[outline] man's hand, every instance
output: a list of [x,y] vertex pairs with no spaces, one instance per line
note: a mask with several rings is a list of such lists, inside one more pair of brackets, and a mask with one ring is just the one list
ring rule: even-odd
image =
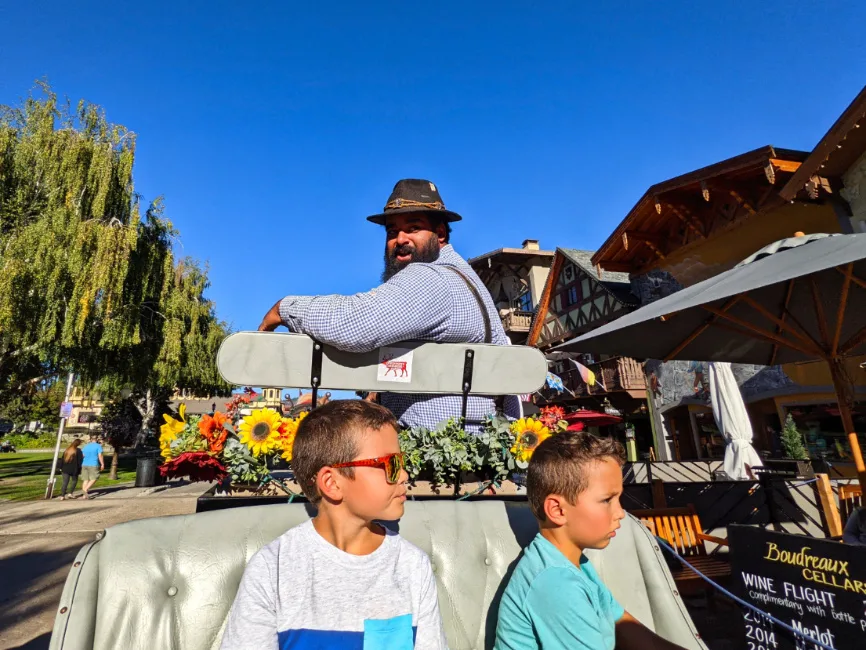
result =
[[283,323],[279,311],[279,306],[281,301],[277,301],[273,307],[267,312],[258,328],[258,331],[273,331]]

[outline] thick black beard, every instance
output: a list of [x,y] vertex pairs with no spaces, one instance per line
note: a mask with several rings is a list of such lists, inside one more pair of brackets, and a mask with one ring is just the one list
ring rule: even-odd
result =
[[[423,263],[428,263],[436,261],[439,257],[440,251],[438,237],[432,233],[426,244],[421,248],[412,247],[411,250],[403,249],[399,246],[394,248],[393,252],[390,256],[386,246],[384,257],[384,263],[385,267],[382,274],[382,282],[386,282],[409,264],[418,262]],[[397,262],[396,255],[401,254],[410,253],[412,258],[407,262]]]

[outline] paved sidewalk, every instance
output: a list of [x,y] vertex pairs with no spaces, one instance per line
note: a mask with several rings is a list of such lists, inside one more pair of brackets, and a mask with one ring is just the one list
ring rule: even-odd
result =
[[198,496],[210,488],[209,484],[176,482],[169,485],[152,488],[136,488],[131,484],[100,491],[98,487],[94,490],[95,499],[0,502],[0,650],[13,649],[41,650],[48,647],[55,611],[69,567],[78,551],[83,545],[93,540],[96,533],[106,528],[123,522],[152,517],[194,513]]

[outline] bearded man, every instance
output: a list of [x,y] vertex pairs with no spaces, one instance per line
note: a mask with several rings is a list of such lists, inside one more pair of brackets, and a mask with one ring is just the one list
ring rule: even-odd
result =
[[[450,244],[451,224],[462,219],[460,215],[446,209],[436,186],[428,180],[404,179],[396,184],[382,213],[367,217],[367,221],[384,226],[386,238],[382,284],[368,292],[352,295],[288,296],[278,301],[264,317],[259,331],[272,331],[281,325],[339,349],[359,353],[409,340],[424,340],[448,343],[477,343],[510,344],[489,293],[474,271]],[[404,427],[421,426],[432,429],[445,420],[460,415],[461,400],[460,396],[396,393],[379,393],[380,403],[392,411]],[[487,397],[469,397],[466,429],[476,431],[486,417],[496,411],[494,400]],[[506,396],[503,410],[514,418],[519,416],[518,397]]]

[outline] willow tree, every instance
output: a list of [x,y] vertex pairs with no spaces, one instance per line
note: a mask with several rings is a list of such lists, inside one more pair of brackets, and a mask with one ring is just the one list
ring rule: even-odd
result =
[[141,416],[141,428],[135,442],[139,445],[154,428],[161,414],[158,409],[177,387],[189,388],[200,394],[227,391],[231,388],[220,378],[215,363],[218,347],[228,332],[228,327],[217,319],[214,304],[203,295],[209,285],[207,274],[194,260],[187,258],[176,264],[167,264],[160,270],[152,269],[151,278],[159,278],[151,286],[151,292],[140,295],[138,302],[129,305],[124,316],[112,320],[108,325],[134,331],[134,344],[115,348],[110,353],[100,352],[100,363],[88,363],[99,390],[109,395],[130,394]]
[[216,348],[226,329],[216,318],[213,304],[204,298],[208,274],[188,259],[176,265],[171,248],[177,234],[158,200],[141,214],[140,201],[132,183],[136,136],[122,126],[109,123],[100,107],[81,101],[76,108],[60,103],[50,88],[42,83],[40,96],[31,96],[18,107],[0,107],[0,393],[19,392],[54,375],[73,369],[85,383],[110,392],[125,389],[141,397],[136,401],[146,428],[153,419],[156,393],[180,385],[203,390],[222,386],[214,367]]
[[[140,221],[138,201],[133,190],[132,173],[136,136],[122,127],[108,123],[99,107],[81,101],[76,110],[58,103],[56,95],[43,85],[44,98],[29,97],[19,108],[0,107],[0,386],[20,390],[57,370],[68,353],[89,343],[93,329],[123,303],[130,256],[136,245]],[[21,369],[35,364],[43,372],[31,378]]]

